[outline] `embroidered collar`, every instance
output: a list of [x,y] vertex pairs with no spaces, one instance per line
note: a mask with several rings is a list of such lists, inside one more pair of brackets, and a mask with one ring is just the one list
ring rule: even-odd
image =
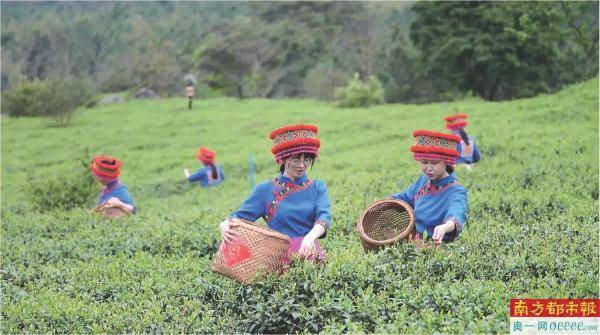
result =
[[305,175],[300,178],[299,177],[293,185],[290,178],[284,177],[282,174],[273,180],[274,184],[277,186],[273,192],[274,198],[271,202],[267,204],[267,212],[264,218],[268,224],[276,212],[277,208],[283,199],[290,194],[295,192],[300,191],[306,188],[311,184],[312,180]]
[[115,188],[120,184],[118,179],[116,179],[110,182],[106,185],[106,189],[111,190]]
[[455,173],[453,173],[448,176],[444,178],[434,181],[429,180],[427,184],[428,187],[431,188],[438,189],[451,183],[457,180],[454,174]]
[[454,174],[449,175],[449,176],[437,181],[433,182],[429,181],[423,185],[414,197],[414,201],[416,201],[421,197],[427,195],[440,193],[453,186],[454,185],[460,185],[456,180]]
[[287,177],[282,174],[281,174],[275,179],[277,180],[279,184],[291,184],[299,186],[301,186],[306,183],[309,179],[306,174],[305,174],[299,178],[297,178],[293,183],[291,179]]
[[102,191],[102,194],[106,195],[112,191],[117,188],[121,185],[118,178],[108,183]]

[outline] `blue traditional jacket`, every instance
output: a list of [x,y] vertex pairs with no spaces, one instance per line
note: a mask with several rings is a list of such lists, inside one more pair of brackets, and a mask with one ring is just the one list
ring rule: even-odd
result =
[[216,186],[220,184],[225,178],[225,177],[220,164],[215,165],[217,170],[217,174],[218,174],[217,178],[213,178],[212,174],[212,170],[210,166],[205,166],[197,171],[196,173],[192,174],[188,177],[188,182],[197,182],[203,187],[207,187]]
[[467,220],[468,200],[467,190],[457,182],[454,173],[432,183],[426,175],[421,175],[416,182],[403,191],[391,197],[401,200],[407,203],[414,209],[415,221],[415,229],[420,234],[426,231],[429,238],[433,235],[434,228],[450,219],[456,223],[458,229],[445,235],[443,241],[451,241],[455,239],[464,226]]
[[[475,138],[471,136],[468,136],[469,140],[469,146],[461,139],[458,150],[460,152],[460,156],[457,160],[457,164],[463,163],[470,164],[475,163],[479,161],[481,157],[478,147],[475,142]],[[459,133],[454,133],[457,134]]]
[[100,192],[100,196],[98,200],[98,205],[99,205],[109,200],[110,198],[115,197],[124,203],[128,204],[134,207],[133,211],[135,214],[136,207],[130,195],[126,186],[120,183],[118,179],[112,181],[104,187],[104,189]]
[[305,175],[293,182],[282,174],[273,180],[263,182],[256,187],[238,210],[231,213],[230,217],[244,219],[250,221],[255,221],[262,217],[271,229],[287,235],[291,238],[303,237],[311,230],[316,222],[322,222],[328,229],[331,221],[330,206],[326,185],[323,181],[310,179]]

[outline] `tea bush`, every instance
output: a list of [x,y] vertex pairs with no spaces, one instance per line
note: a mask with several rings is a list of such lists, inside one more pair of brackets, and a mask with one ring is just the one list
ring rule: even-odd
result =
[[[509,298],[597,298],[599,290],[598,223],[598,79],[549,95],[500,103],[466,100],[444,104],[375,106],[370,109],[343,109],[321,102],[306,100],[252,100],[214,99],[198,101],[190,113],[185,98],[133,102],[84,110],[69,128],[48,128],[38,118],[2,118],[1,303],[1,333],[47,332],[92,333],[150,332],[155,333],[289,333],[508,333]],[[314,122],[319,126],[322,149],[309,175],[327,182],[334,222],[322,244],[328,253],[328,263],[321,266],[299,263],[281,277],[269,277],[254,285],[241,285],[211,272],[211,260],[220,240],[217,224],[241,203],[249,193],[248,154],[252,154],[256,163],[255,182],[272,178],[277,173],[266,134],[278,126],[295,122]],[[469,114],[468,134],[475,136],[484,158],[469,172],[459,166],[456,175],[469,192],[469,219],[458,242],[438,248],[418,249],[407,243],[372,254],[364,254],[354,229],[358,215],[368,204],[405,188],[420,175],[409,151],[413,129],[444,129],[442,117],[455,109]],[[123,159],[121,181],[127,185],[140,210],[137,215],[112,221],[89,215],[87,208],[48,206],[37,212],[27,191],[30,176],[53,178],[54,173],[75,179],[74,155],[62,145],[75,138],[93,153],[109,153]],[[184,180],[182,170],[201,168],[194,155],[199,145],[215,148],[227,178],[218,188],[203,189]],[[96,183],[90,196],[95,197],[102,186]]]
[[67,209],[79,207],[89,207],[91,203],[91,197],[96,194],[96,182],[94,177],[88,171],[90,159],[89,148],[85,148],[82,154],[83,156],[78,159],[79,167],[62,174],[41,175],[34,173],[29,174],[28,189],[31,203],[35,209],[42,211],[57,209]]
[[89,174],[75,174],[71,175],[51,175],[40,178],[32,178],[29,184],[29,190],[31,194],[31,201],[35,208],[39,210],[48,210],[57,208],[64,209],[79,207],[90,204],[90,195],[97,193],[93,187],[95,181]]
[[384,101],[384,90],[382,85],[376,76],[370,76],[366,82],[363,82],[356,73],[354,77],[346,87],[340,87],[335,90],[335,96],[340,107],[367,107],[371,105],[382,104]]
[[58,126],[65,126],[69,124],[74,113],[78,106],[85,105],[87,101],[91,99],[93,95],[93,90],[90,83],[84,80],[72,78],[64,78],[59,80],[48,80],[44,81],[40,80],[28,81],[23,79],[2,95],[2,113],[15,117],[34,116],[48,116],[53,117]]

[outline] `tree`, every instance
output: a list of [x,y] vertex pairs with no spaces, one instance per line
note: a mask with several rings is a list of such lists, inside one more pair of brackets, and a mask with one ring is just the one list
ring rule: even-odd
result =
[[378,75],[382,80],[386,93],[386,101],[391,102],[418,100],[419,92],[413,89],[416,85],[416,54],[398,26],[393,29],[392,35],[388,44],[380,57],[384,60]]
[[556,4],[530,2],[524,3],[508,3],[471,1],[471,2],[416,3],[412,8],[416,15],[411,27],[410,36],[420,51],[426,75],[431,79],[439,90],[443,91],[455,86],[463,90],[472,90],[487,100],[492,100],[533,95],[539,92],[548,91],[559,62],[560,25],[561,19]]
[[232,23],[223,23],[212,27],[216,31],[224,31],[221,35],[214,34],[202,49],[200,60],[200,70],[209,75],[210,77],[208,84],[213,87],[224,89],[231,87],[235,88],[236,96],[240,99],[245,98],[244,83],[246,77],[250,74],[255,61],[256,53],[256,38],[259,37],[255,34],[257,26],[252,24],[252,19],[247,18],[245,22],[235,25]]
[[565,70],[560,72],[560,76],[557,80],[562,83],[565,82],[573,82],[591,78],[598,74],[598,46],[599,36],[598,17],[599,13],[598,2],[560,1],[559,8],[564,20],[563,24],[565,28],[563,33],[566,37],[564,42],[561,46],[562,65],[561,68]]

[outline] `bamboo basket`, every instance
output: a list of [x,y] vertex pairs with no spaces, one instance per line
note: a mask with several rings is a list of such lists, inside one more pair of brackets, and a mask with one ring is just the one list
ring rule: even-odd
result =
[[383,199],[375,202],[367,207],[362,213],[357,221],[357,232],[365,252],[376,251],[381,249],[385,246],[392,245],[403,240],[408,239],[414,227],[414,217],[413,208],[403,201],[395,199]]
[[284,265],[284,259],[287,253],[290,239],[287,235],[280,233],[270,229],[258,226],[248,221],[239,219],[235,219],[230,227],[239,234],[241,239],[241,243],[234,243],[228,246],[222,242],[213,260],[212,269],[215,272],[243,283],[249,283],[256,279],[259,273],[281,273]]
[[129,215],[129,213],[117,207],[109,207],[106,203],[101,205],[100,205],[91,212],[100,214],[103,216],[107,218],[118,218]]

